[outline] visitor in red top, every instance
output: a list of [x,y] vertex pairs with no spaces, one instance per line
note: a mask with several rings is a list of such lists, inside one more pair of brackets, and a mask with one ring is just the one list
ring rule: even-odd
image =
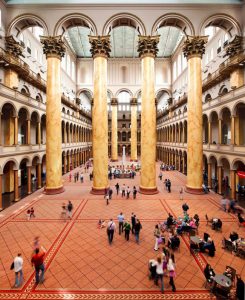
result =
[[[44,261],[44,257],[46,253],[45,251],[39,252],[41,251],[37,248],[31,260],[32,266],[34,265],[36,274],[35,273],[36,279],[36,283],[37,285],[40,281],[42,283],[44,280],[44,274],[45,270]],[[41,270],[41,275],[39,278],[39,274]]]

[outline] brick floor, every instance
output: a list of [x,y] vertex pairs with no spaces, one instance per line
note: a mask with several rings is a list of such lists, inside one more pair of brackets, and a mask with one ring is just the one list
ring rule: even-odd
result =
[[[109,183],[114,190],[113,198],[107,206],[103,196],[97,196],[90,194],[91,182],[86,172],[84,184],[69,182],[68,174],[64,176],[65,193],[52,196],[42,194],[41,189],[0,213],[0,247],[1,251],[0,270],[0,299],[63,299],[68,296],[72,299],[99,299],[100,294],[105,299],[127,299],[141,299],[142,294],[147,299],[163,299],[158,289],[148,278],[147,261],[155,257],[153,229],[156,223],[167,218],[168,211],[177,217],[182,215],[181,201],[178,193],[180,186],[184,187],[186,178],[183,174],[176,171],[170,171],[163,174],[163,179],[170,178],[172,182],[172,191],[169,195],[165,190],[162,182],[158,179],[159,194],[152,196],[137,194],[137,199],[122,199],[121,195],[116,195],[114,187],[117,181],[120,185],[124,183],[132,188],[134,185],[139,186],[139,174],[133,179],[125,179],[113,180]],[[204,287],[205,280],[202,271],[207,261],[211,264],[217,273],[222,273],[227,265],[233,266],[244,279],[245,275],[245,265],[243,260],[220,248],[223,236],[228,236],[231,230],[237,231],[240,236],[244,236],[244,228],[239,227],[235,216],[222,211],[219,205],[220,197],[212,193],[199,196],[184,193],[184,200],[190,205],[190,215],[199,214],[201,220],[198,234],[202,237],[204,232],[208,232],[215,241],[216,249],[215,257],[211,258],[204,254],[192,255],[189,250],[189,237],[184,235],[181,239],[180,251],[175,251],[177,276],[175,280],[177,291],[175,299],[205,299],[211,297]],[[113,244],[109,247],[105,229],[97,229],[97,219],[116,219],[121,210],[129,220],[133,211],[141,221],[143,228],[140,235],[140,245],[136,244],[132,234],[128,242],[116,232]],[[33,238],[39,235],[41,243],[47,250],[45,282],[37,287],[34,283],[34,273],[30,263],[31,256],[33,249]],[[24,260],[24,285],[18,289],[12,288],[14,280],[14,273],[10,269],[13,258],[18,252],[22,253]],[[69,221],[60,220],[62,202],[72,201],[74,205],[73,219]],[[206,224],[205,217],[206,212],[210,217],[219,217],[223,222],[222,232],[215,232]],[[165,290],[164,299],[172,299],[170,288],[167,275],[164,279]],[[26,208],[34,206],[36,217],[29,222],[26,218]]]

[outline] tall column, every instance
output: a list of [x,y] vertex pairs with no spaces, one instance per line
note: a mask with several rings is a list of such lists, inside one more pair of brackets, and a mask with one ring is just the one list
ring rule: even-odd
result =
[[67,157],[68,171],[69,173],[71,169],[71,168],[70,164],[71,166],[71,154],[68,154]]
[[40,145],[41,143],[41,122],[39,122],[41,121],[37,122],[37,144]]
[[218,193],[221,194],[222,194],[222,166],[217,166],[218,170]]
[[31,143],[31,121],[28,117],[27,122],[27,145],[30,145]]
[[219,118],[218,121],[218,144],[221,145],[222,143],[222,119]]
[[42,165],[43,164],[39,163],[37,165],[37,182],[38,188],[39,190],[42,186],[42,182],[41,173]]
[[130,102],[131,106],[131,161],[137,161],[137,100],[136,98],[132,98]]
[[20,200],[19,195],[19,191],[18,176],[18,170],[14,170],[14,201],[18,201]]
[[212,188],[212,164],[210,163],[208,163],[208,188]]
[[31,194],[32,190],[31,189],[31,166],[27,166],[27,193],[30,194]]
[[141,111],[141,169],[140,188],[140,192],[144,194],[154,194],[158,193],[156,183],[156,161],[155,163],[156,155],[156,117],[155,94],[155,58],[158,52],[157,45],[159,41],[159,36],[139,36],[138,50],[141,61],[142,83],[141,98],[142,96]]
[[208,143],[211,144],[212,142],[212,125],[211,121],[208,121]]
[[187,119],[188,117],[187,138],[187,178],[186,191],[190,193],[199,194],[203,193],[202,185],[203,179],[203,162],[201,158],[203,154],[203,139],[202,116],[202,72],[201,68],[202,60],[202,56],[205,52],[205,45],[207,42],[207,37],[191,36],[187,36],[187,39],[184,44],[183,52],[188,61],[188,112]]
[[18,145],[18,116],[15,116],[14,119],[14,145]]
[[230,170],[230,181],[231,195],[231,199],[234,199],[235,201],[236,197],[236,179],[235,181],[236,174],[236,170]]
[[89,40],[91,44],[91,52],[93,57],[94,63],[94,94],[92,114],[93,140],[92,138],[93,146],[93,181],[92,194],[104,194],[105,188],[108,188],[108,131],[107,96],[107,58],[109,57],[110,47],[110,36],[90,36]]
[[43,50],[46,55],[47,61],[47,89],[46,96],[47,94],[46,105],[46,182],[45,193],[50,194],[56,194],[64,191],[62,180],[62,155],[61,116],[61,60],[65,53],[65,48],[61,36],[50,36],[48,37],[41,37],[41,42],[43,45]]
[[[231,145],[235,145],[235,116],[231,116]],[[239,134],[239,132],[236,133]]]
[[112,98],[111,103],[112,110],[111,129],[111,161],[118,161],[118,125],[117,114],[118,102],[116,98]]

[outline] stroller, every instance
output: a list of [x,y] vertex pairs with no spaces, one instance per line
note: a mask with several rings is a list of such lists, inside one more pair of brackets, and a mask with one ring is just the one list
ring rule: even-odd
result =
[[154,266],[153,264],[154,260],[149,260],[148,266],[149,272],[149,278],[150,280],[154,280],[156,276],[156,265]]

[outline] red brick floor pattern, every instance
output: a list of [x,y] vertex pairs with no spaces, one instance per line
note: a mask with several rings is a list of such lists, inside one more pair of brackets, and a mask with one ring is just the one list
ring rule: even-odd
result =
[[[204,278],[202,270],[208,260],[217,272],[223,272],[226,265],[231,265],[244,277],[245,272],[244,261],[221,248],[221,241],[223,237],[228,235],[232,228],[237,231],[240,235],[244,235],[244,229],[238,227],[235,217],[222,211],[219,207],[220,196],[212,194],[200,196],[184,194],[184,200],[190,205],[190,214],[198,213],[201,218],[201,224],[199,228],[199,235],[203,236],[203,232],[208,232],[215,241],[217,250],[215,257],[211,258],[205,255],[190,253],[188,236],[183,236],[179,252],[175,252],[177,276],[175,280],[177,290],[176,294],[171,292],[167,277],[164,278],[165,294],[161,295],[158,289],[148,278],[147,261],[157,255],[153,249],[154,242],[153,231],[156,222],[166,219],[168,211],[177,216],[182,215],[181,202],[178,198],[179,187],[185,185],[185,176],[177,172],[164,172],[164,177],[172,179],[172,194],[167,193],[164,189],[163,183],[158,180],[159,194],[152,196],[137,194],[137,200],[129,199],[122,199],[121,195],[113,195],[113,199],[107,207],[103,197],[90,195],[91,183],[86,173],[84,184],[69,182],[68,175],[64,176],[65,193],[53,196],[45,195],[38,191],[1,213],[0,232],[1,265],[0,274],[0,299],[127,299],[205,299],[210,298],[209,292],[204,289]],[[112,246],[108,245],[105,229],[97,229],[96,224],[99,218],[105,219],[116,218],[121,210],[128,219],[133,211],[140,219],[143,227],[140,237],[140,245],[136,244],[132,235],[127,243],[123,236],[116,233]],[[41,244],[47,249],[45,283],[36,287],[34,280],[34,272],[30,264],[32,249],[32,243],[35,236],[40,236]],[[24,260],[24,285],[19,289],[12,289],[14,274],[9,268],[14,257],[18,251],[22,253]],[[61,207],[62,203],[72,199],[75,209],[72,220],[66,222],[60,219]],[[213,231],[206,225],[205,218],[206,213],[211,217],[220,217],[223,222],[223,233]],[[138,174],[134,180],[126,179],[120,180],[119,184],[125,183],[131,187],[140,183]],[[26,209],[33,206],[37,217],[29,221],[26,220]],[[112,188],[118,180],[111,180]]]

